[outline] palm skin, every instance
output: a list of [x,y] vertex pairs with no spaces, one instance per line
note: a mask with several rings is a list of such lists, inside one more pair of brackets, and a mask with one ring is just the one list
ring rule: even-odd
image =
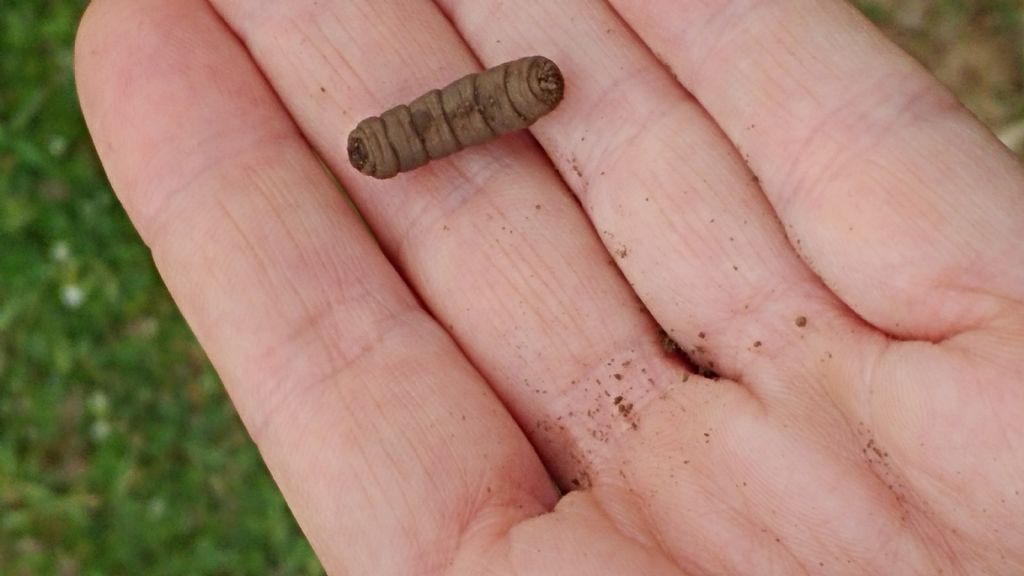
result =
[[[1018,574],[1024,565],[1024,340],[1024,169],[940,87],[844,4],[830,0],[602,2],[219,0],[96,0],[84,19],[76,55],[83,108],[113,186],[139,229],[176,300],[209,354],[300,524],[331,574]],[[567,99],[526,136],[509,137],[381,184],[360,176],[346,164],[344,136],[356,121],[479,67],[531,53],[552,57],[566,72]],[[340,180],[377,240],[343,200],[314,153]],[[683,349],[666,351],[659,326]]]

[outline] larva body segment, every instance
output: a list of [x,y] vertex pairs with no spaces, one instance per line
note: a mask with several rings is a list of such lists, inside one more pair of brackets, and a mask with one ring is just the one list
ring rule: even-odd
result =
[[563,97],[564,83],[561,72],[553,62],[544,57],[534,56],[513,61],[462,78],[439,90],[432,90],[407,105],[401,105],[359,123],[348,137],[348,155],[353,166],[365,174],[382,179],[390,178],[399,173],[415,169],[434,159],[442,158],[465,148],[529,126],[556,107]]

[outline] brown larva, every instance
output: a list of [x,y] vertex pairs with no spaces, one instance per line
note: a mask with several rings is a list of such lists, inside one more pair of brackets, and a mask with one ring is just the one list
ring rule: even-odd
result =
[[434,159],[445,157],[466,147],[482,143],[507,133],[525,128],[555,108],[563,97],[564,83],[560,69],[551,61],[539,55],[506,63],[462,78],[442,89],[428,92],[408,105],[401,105],[359,123],[348,138],[348,152],[351,163],[358,170],[373,177],[385,179],[419,167]]

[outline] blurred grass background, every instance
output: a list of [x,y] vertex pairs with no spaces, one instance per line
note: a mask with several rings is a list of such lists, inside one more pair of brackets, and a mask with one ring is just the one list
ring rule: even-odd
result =
[[[318,574],[322,572],[243,430],[216,377],[164,289],[148,255],[110,191],[88,139],[74,93],[72,58],[73,33],[86,0],[0,0],[0,575],[151,574],[155,575]],[[1019,0],[862,0],[858,5],[893,38],[926,64],[1017,153],[1024,153],[1024,11]]]

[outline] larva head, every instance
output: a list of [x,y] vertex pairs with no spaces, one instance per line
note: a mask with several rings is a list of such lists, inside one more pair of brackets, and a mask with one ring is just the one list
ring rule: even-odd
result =
[[354,168],[366,174],[373,174],[373,168],[364,134],[361,131],[357,130],[352,132],[349,136],[347,149],[350,162]]
[[378,117],[371,117],[359,123],[349,136],[347,149],[350,161],[353,166],[362,173],[378,178],[389,178],[397,174],[399,170],[399,163],[394,151],[388,142],[385,128],[382,120]]
[[545,103],[551,109],[555,108],[564,96],[564,78],[558,66],[552,61],[546,58],[538,56],[532,58],[528,76],[530,90],[538,100]]

